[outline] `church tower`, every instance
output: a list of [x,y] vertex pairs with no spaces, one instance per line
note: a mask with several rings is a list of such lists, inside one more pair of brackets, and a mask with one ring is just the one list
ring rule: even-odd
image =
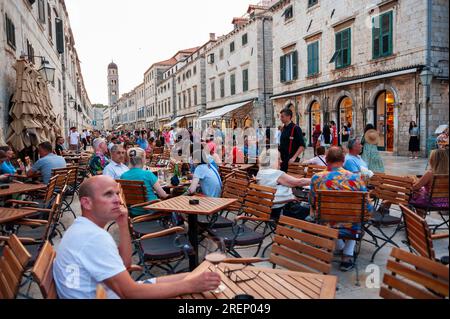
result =
[[117,65],[113,62],[111,62],[108,66],[108,95],[109,99],[108,101],[110,106],[114,105],[117,101],[119,97],[119,80],[118,69]]

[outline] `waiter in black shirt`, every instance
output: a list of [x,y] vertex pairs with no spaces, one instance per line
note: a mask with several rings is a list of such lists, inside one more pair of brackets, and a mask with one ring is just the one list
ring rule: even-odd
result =
[[289,165],[296,162],[299,162],[299,157],[304,151],[306,147],[303,137],[303,134],[301,128],[292,122],[293,112],[289,109],[284,109],[280,115],[280,119],[284,126],[281,134],[279,150],[280,154],[281,162],[281,170],[287,173]]

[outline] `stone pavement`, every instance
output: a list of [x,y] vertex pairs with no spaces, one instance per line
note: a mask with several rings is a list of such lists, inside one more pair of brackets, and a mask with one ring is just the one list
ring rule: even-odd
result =
[[[379,298],[379,290],[376,286],[370,285],[366,285],[366,279],[374,270],[379,273],[376,277],[381,284],[385,270],[385,266],[392,248],[392,245],[386,245],[377,255],[373,265],[370,261],[371,256],[375,248],[372,244],[363,241],[358,261],[360,286],[356,286],[356,274],[355,270],[345,273],[339,271],[339,262],[334,264],[332,274],[338,276],[338,288],[336,296],[339,299],[374,299]],[[425,171],[427,164],[426,159],[412,160],[408,158],[393,156],[389,154],[382,154],[386,169],[386,173],[397,175],[422,175]],[[433,242],[437,257],[448,255],[449,251],[448,249],[449,243],[448,239]],[[402,229],[393,240],[402,248],[407,249],[406,245],[401,242],[405,239],[405,233]],[[240,249],[239,251],[243,257],[249,257],[254,255],[256,248]],[[437,215],[433,214],[427,218],[429,223],[439,222],[440,218]],[[63,219],[66,226],[68,226],[73,222],[73,218],[68,213]],[[31,295],[40,299],[40,293],[34,284],[31,290]],[[76,212],[80,212],[78,199],[76,199],[73,205]],[[398,207],[392,207],[391,215],[399,215]],[[116,240],[117,238],[117,229],[112,228],[111,232]],[[204,254],[204,251],[201,247],[200,256],[200,260]],[[55,241],[56,248],[60,240],[58,237]],[[272,267],[267,263],[259,266]],[[391,233],[392,229],[386,229],[386,233]],[[187,261],[180,268],[187,267]],[[308,150],[307,159],[309,155],[310,150]]]

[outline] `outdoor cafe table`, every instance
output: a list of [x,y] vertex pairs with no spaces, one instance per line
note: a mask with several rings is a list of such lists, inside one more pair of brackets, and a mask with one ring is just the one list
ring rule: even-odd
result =
[[45,189],[47,188],[47,185],[43,184],[38,184],[18,183],[10,183],[8,189],[0,189],[0,197],[11,196],[11,195],[27,193]]
[[[179,196],[147,206],[145,209],[155,211],[173,213],[171,212],[187,214],[188,216],[188,222],[189,226],[188,235],[190,242],[194,248],[195,254],[189,256],[189,265],[192,272],[198,265],[198,224],[197,226],[198,219],[198,215],[212,215],[222,210],[237,201],[237,199],[223,198],[217,198],[194,196]],[[195,200],[195,199],[199,200],[199,205],[193,205],[189,204],[190,200]]]
[[[336,293],[337,277],[333,276],[276,269],[259,267],[244,267],[244,265],[226,264],[221,263],[217,268],[222,280],[222,284],[227,287],[222,293],[218,294],[211,292],[206,292],[199,294],[191,294],[178,297],[178,299],[232,299],[237,295],[250,295],[257,299],[334,299]],[[198,274],[207,271],[216,271],[214,266],[210,263],[206,261],[193,271],[192,275]],[[230,270],[236,270],[231,275],[227,276],[225,272],[226,267]],[[245,282],[236,282],[237,277],[241,280],[253,279]]]
[[19,220],[26,217],[36,213],[39,210],[25,209],[17,209],[0,207],[0,224],[1,224],[9,223],[13,221]]

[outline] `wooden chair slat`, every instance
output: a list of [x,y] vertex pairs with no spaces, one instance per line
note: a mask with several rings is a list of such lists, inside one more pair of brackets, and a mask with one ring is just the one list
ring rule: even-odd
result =
[[22,268],[25,268],[32,256],[31,255],[22,244],[17,236],[13,235],[8,239],[7,243],[9,247],[19,262]]
[[307,255],[290,250],[283,246],[275,245],[272,248],[272,254],[279,255],[283,256],[291,260],[306,266],[313,269],[307,272],[316,272],[318,271],[322,273],[329,273],[331,270],[331,264],[324,263],[315,258],[313,258]]
[[281,227],[276,229],[276,234],[279,235],[292,238],[293,238],[297,240],[304,241],[308,243],[313,245],[330,250],[334,249],[335,245],[335,243],[325,238],[320,237],[304,232],[299,232],[295,230],[286,228],[287,227]]
[[406,295],[415,299],[439,299],[437,296],[432,294],[413,285],[399,279],[389,274],[385,274],[384,277],[383,282],[390,287],[392,287]]
[[328,251],[325,251],[319,248],[316,248],[310,245],[305,244],[283,237],[277,235],[274,239],[274,243],[284,246],[285,246],[292,250],[297,251],[302,251],[303,253],[324,261],[329,262],[331,262],[333,258],[334,257],[330,255]]
[[339,235],[339,231],[338,230],[307,222],[286,216],[282,216],[279,221],[278,224],[283,226],[299,228],[304,231],[308,231],[326,238],[337,239]]

